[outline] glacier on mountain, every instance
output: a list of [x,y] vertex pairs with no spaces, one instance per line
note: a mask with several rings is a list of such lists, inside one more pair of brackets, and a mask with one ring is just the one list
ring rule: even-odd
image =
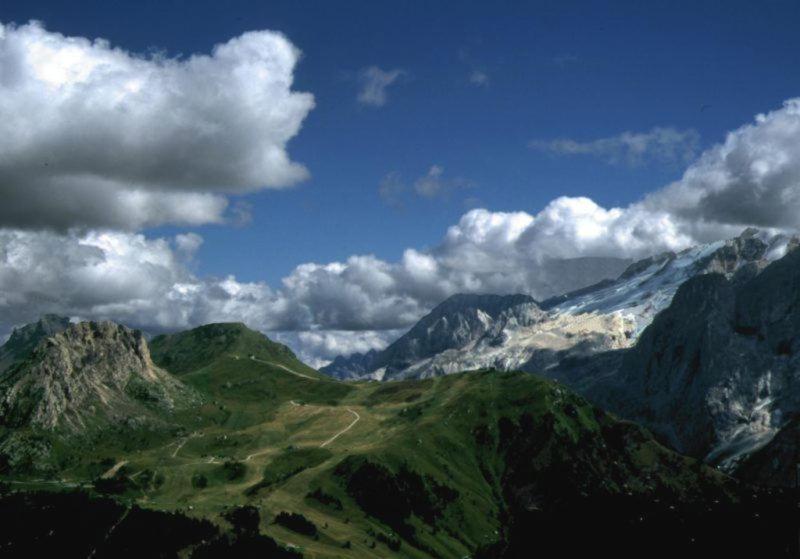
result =
[[705,244],[676,253],[665,253],[633,263],[616,280],[606,280],[594,285],[540,302],[526,296],[455,295],[434,309],[406,334],[384,350],[338,358],[321,370],[337,378],[387,380],[432,377],[476,368],[519,369],[542,373],[564,359],[632,346],[657,314],[668,306],[680,285],[695,275],[717,272],[731,278],[738,274],[756,273],[770,262],[784,255],[792,238],[781,234],[773,235],[749,228],[738,238]]

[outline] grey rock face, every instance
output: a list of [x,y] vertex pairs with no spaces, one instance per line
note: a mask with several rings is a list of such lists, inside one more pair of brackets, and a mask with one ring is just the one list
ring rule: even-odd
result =
[[601,386],[591,392],[595,398],[613,403],[613,408],[628,417],[642,418],[650,428],[666,436],[675,447],[685,453],[696,455],[706,453],[715,441],[713,422],[706,401],[709,391],[721,380],[718,374],[710,374],[715,360],[711,348],[728,345],[728,329],[734,314],[734,292],[728,281],[720,274],[695,277],[681,286],[669,307],[655,318],[654,323],[644,331],[635,347],[628,351],[622,363],[620,385],[623,391],[616,401],[604,393]]
[[534,298],[524,295],[473,295],[459,294],[449,298],[435,308],[418,322],[412,329],[384,350],[370,355],[356,354],[347,358],[337,359],[330,365],[321,369],[323,373],[339,378],[353,378],[355,372],[368,369],[370,373],[380,369],[384,371],[380,378],[391,378],[415,363],[450,349],[460,348],[484,335],[492,326],[495,318],[508,309],[523,304],[535,304]]
[[653,257],[631,265],[616,281],[609,281],[542,303],[507,301],[502,310],[485,311],[458,298],[444,304],[386,351],[361,362],[364,370],[380,371],[383,379],[435,376],[472,368],[523,369],[560,380],[598,404],[622,416],[645,424],[677,449],[733,471],[748,455],[761,456],[758,468],[749,460],[748,472],[766,472],[770,467],[789,476],[785,461],[800,453],[800,441],[788,434],[800,415],[800,256],[795,238],[748,230],[735,239]]
[[[624,352],[617,372],[594,381],[582,375],[583,391],[589,398],[626,417],[640,421],[667,439],[679,450],[731,469],[744,457],[768,443],[788,421],[800,412],[800,251],[794,250],[749,279],[734,276],[730,281],[720,274],[698,276],[682,284],[669,308],[662,312],[644,332],[635,347]],[[728,260],[723,258],[714,264],[724,267]]]
[[618,314],[606,315],[552,315],[543,312],[535,304],[523,304],[509,309],[497,317],[483,335],[465,346],[445,351],[411,365],[394,378],[424,378],[473,369],[490,368],[501,370],[523,370],[535,372],[549,369],[561,360],[627,346],[629,342],[633,324]]
[[347,356],[337,356],[331,363],[320,369],[321,372],[342,380],[349,380],[362,378],[369,375],[373,371],[379,367],[375,366],[381,354],[378,350],[371,350],[365,353],[357,353]]
[[22,427],[80,433],[90,424],[95,425],[110,422],[126,422],[138,418],[156,418],[160,413],[191,401],[195,398],[194,393],[175,378],[153,365],[143,333],[109,322],[72,324],[64,330],[40,341],[27,360],[11,368],[0,380],[0,423],[12,427]]

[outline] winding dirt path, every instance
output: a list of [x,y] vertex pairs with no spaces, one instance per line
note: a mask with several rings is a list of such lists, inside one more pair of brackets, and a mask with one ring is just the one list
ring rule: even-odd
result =
[[257,362],[279,368],[289,373],[302,378],[315,381],[319,381],[320,379],[295,371],[281,364],[275,362],[267,361],[259,359],[254,356],[250,356],[250,360]]
[[342,435],[351,429],[360,419],[360,415],[352,409],[347,408],[347,412],[348,411],[355,416],[354,421],[341,431],[337,433],[332,437],[320,445],[320,449],[335,441],[338,437]]
[[102,474],[101,478],[106,479],[112,478],[122,467],[128,463],[128,460],[123,460],[118,462],[103,474]]
[[191,438],[200,437],[204,436],[204,434],[195,432],[189,435],[182,440],[178,445],[172,454],[172,458],[176,458],[179,451]]
[[253,457],[268,453],[274,449],[270,448],[265,450],[264,450],[250,454],[245,458],[244,462],[250,461]]

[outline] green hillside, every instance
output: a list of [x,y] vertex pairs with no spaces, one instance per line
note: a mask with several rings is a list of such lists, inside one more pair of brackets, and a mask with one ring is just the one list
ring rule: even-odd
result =
[[150,345],[151,354],[155,363],[176,375],[180,375],[206,367],[223,358],[228,357],[255,359],[286,367],[298,373],[318,378],[327,378],[297,359],[293,352],[286,346],[272,341],[262,334],[249,329],[243,323],[214,323],[176,334],[158,336],[151,340]]
[[[322,377],[298,361],[289,350],[240,325],[210,325],[180,334],[156,338],[151,344],[153,360],[203,396],[201,404],[173,413],[174,430],[155,437],[98,438],[46,479],[35,479],[23,472],[8,471],[6,478],[22,489],[82,486],[147,509],[181,513],[230,528],[230,510],[255,511],[260,532],[309,557],[430,557],[503,556],[532,532],[527,529],[530,514],[551,518],[584,505],[622,498],[594,523],[609,533],[647,510],[709,499],[734,502],[731,480],[692,459],[681,457],[658,444],[646,431],[632,423],[618,421],[557,384],[529,374],[474,371],[430,380],[389,383],[341,383]],[[538,531],[542,546],[553,544],[553,530]]]

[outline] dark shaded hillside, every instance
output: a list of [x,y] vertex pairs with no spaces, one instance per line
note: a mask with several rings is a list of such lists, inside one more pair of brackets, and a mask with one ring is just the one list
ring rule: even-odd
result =
[[[449,376],[440,379],[418,400],[408,406],[398,420],[412,423],[413,429],[391,440],[381,451],[346,458],[335,467],[324,494],[341,495],[391,529],[394,538],[434,556],[451,556],[445,542],[452,538],[481,550],[479,557],[523,557],[525,549],[631,551],[651,537],[669,541],[674,549],[709,548],[728,521],[770,538],[769,548],[783,553],[794,540],[793,523],[795,518],[788,495],[760,495],[753,503],[737,504],[748,493],[746,488],[694,459],[683,457],[658,444],[647,431],[632,423],[617,420],[559,386],[530,375],[492,371]],[[410,395],[415,383],[407,382],[399,392],[391,385],[385,386],[387,396]],[[769,515],[769,523],[751,521],[754,510]]]
[[[644,550],[657,548],[660,553],[752,554],[773,557],[790,557],[798,553],[797,529],[800,524],[800,514],[792,491],[754,489],[724,476],[699,461],[677,455],[656,444],[647,431],[632,423],[618,421],[596,408],[590,407],[598,427],[596,431],[586,430],[569,439],[555,438],[557,416],[547,415],[535,420],[526,412],[516,421],[500,418],[497,445],[501,460],[500,486],[506,505],[506,529],[500,542],[481,549],[475,557],[527,557],[533,548],[542,553],[608,553],[626,556],[639,556]],[[563,408],[570,415],[571,402]]]
[[795,416],[784,425],[773,439],[769,441],[766,445],[744,459],[737,469],[736,475],[747,480],[755,480],[767,486],[788,487],[798,487],[800,483],[800,416]]
[[774,474],[787,481],[795,479],[787,473],[795,467],[789,461],[800,452],[800,439],[788,433],[769,443],[800,410],[800,255],[800,250],[790,250],[787,255],[760,270],[757,266],[742,266],[729,280],[717,273],[692,277],[679,288],[669,307],[657,315],[633,348],[564,363],[546,374],[566,382],[598,405],[643,424],[681,452],[718,464],[733,472],[747,455],[767,445],[759,455],[760,468],[751,463],[739,472],[749,480],[774,485]]
[[579,499],[550,511],[515,509],[509,512],[510,526],[503,542],[480,549],[475,555],[475,559],[531,557],[532,549],[543,556],[594,556],[601,554],[614,557],[673,556],[706,557],[797,557],[800,553],[797,534],[800,523],[795,498],[791,492],[775,493],[757,492],[742,486],[738,502],[719,502],[715,499],[693,502],[677,501],[655,497],[612,497]]
[[[126,506],[108,498],[94,497],[84,492],[28,493],[9,493],[3,490],[0,494],[0,556],[7,558],[53,557],[74,558],[125,558],[136,559],[148,557],[174,558],[181,557],[253,557],[299,559],[301,554],[282,548],[274,540],[235,523],[235,516],[229,515],[234,528],[229,532],[223,532],[210,521],[191,518],[179,513],[167,513]],[[256,526],[259,514],[255,511]]]

